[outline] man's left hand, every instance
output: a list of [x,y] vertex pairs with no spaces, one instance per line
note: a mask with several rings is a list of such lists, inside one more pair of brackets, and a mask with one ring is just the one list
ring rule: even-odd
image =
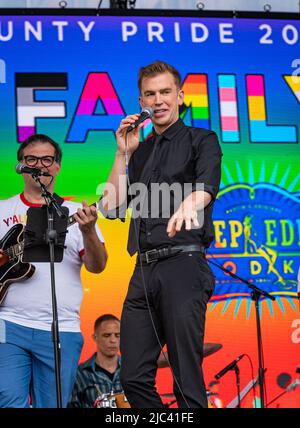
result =
[[82,209],[78,208],[77,212],[74,216],[74,217],[78,223],[80,229],[83,234],[87,234],[94,233],[95,229],[95,225],[97,221],[98,216],[96,207],[92,206],[88,206],[87,202],[83,201],[82,205]]

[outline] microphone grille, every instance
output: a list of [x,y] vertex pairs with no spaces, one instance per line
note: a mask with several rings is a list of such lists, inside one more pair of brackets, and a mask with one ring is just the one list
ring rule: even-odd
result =
[[142,113],[146,113],[149,117],[152,117],[153,113],[153,109],[152,108],[147,106],[148,107],[144,107],[142,110]]
[[20,163],[16,165],[15,169],[18,174],[21,174],[24,168],[24,165]]

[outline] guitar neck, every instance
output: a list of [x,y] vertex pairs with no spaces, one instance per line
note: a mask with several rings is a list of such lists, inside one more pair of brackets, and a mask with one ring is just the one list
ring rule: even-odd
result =
[[[14,258],[19,256],[23,253],[25,241],[23,240],[13,245],[5,250],[4,253],[10,259],[14,259]],[[67,228],[72,225],[76,223],[75,214],[70,215],[67,222]],[[95,202],[88,207],[92,207],[91,206],[97,207],[97,203]],[[24,228],[25,230],[25,225]]]
[[[71,214],[73,215],[69,216],[67,224],[67,228],[68,227],[76,223],[75,216],[74,218],[75,214]],[[97,203],[96,202],[88,206],[90,207],[95,206],[93,207],[97,207]]]

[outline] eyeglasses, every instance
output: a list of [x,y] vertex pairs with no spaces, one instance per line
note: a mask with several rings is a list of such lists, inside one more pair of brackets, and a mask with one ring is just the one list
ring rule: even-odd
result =
[[24,160],[26,165],[30,167],[35,167],[37,164],[39,160],[40,160],[43,166],[47,168],[52,166],[56,158],[54,157],[56,156],[47,156],[39,157],[31,155],[27,155],[29,156],[24,156]]

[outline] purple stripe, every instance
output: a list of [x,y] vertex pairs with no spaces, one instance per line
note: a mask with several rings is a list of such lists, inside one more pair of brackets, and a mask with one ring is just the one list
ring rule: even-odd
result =
[[124,114],[124,112],[121,107],[118,99],[105,99],[104,98],[103,103],[108,114],[116,114],[120,115]]
[[19,142],[23,142],[25,140],[30,136],[36,133],[36,129],[35,127],[25,126],[19,126],[18,129],[18,140]]
[[[98,101],[94,99],[92,100],[86,100],[81,99],[76,114],[85,115],[93,115],[96,107],[97,102]],[[109,99],[102,99],[102,102],[107,114],[116,114],[120,115],[124,114],[124,113],[117,98],[116,100]]]
[[76,114],[81,114],[92,115],[94,111],[96,104],[96,100],[85,100],[81,99],[79,106],[77,110]]

